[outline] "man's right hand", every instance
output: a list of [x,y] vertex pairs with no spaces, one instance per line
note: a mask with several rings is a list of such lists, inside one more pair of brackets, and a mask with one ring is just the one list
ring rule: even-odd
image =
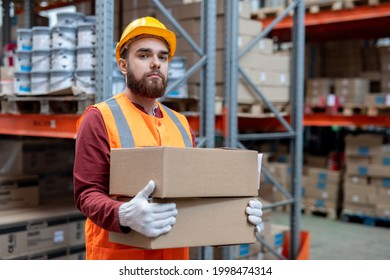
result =
[[122,204],[119,209],[119,221],[122,226],[128,227],[148,237],[156,237],[162,234],[169,232],[176,221],[176,216],[178,212],[175,203],[149,203],[149,197],[153,192],[155,188],[155,183],[152,179],[135,197],[128,202]]

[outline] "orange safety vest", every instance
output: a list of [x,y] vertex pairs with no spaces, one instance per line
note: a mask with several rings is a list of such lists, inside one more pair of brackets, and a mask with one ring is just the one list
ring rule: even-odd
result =
[[[159,103],[157,103],[163,114],[163,118],[157,118],[142,112],[128,99],[126,95],[122,92],[105,101],[93,106],[99,109],[103,117],[109,140],[110,148],[126,148],[148,146],[161,146],[192,147],[191,133],[188,122],[184,116]],[[161,259],[172,260],[182,260],[189,259],[189,248],[182,248],[151,250],[147,250],[111,242],[108,239],[108,231],[98,226],[88,218],[85,227],[86,258],[98,260],[108,259],[115,260],[157,260]],[[78,120],[77,126],[79,127],[85,113]]]

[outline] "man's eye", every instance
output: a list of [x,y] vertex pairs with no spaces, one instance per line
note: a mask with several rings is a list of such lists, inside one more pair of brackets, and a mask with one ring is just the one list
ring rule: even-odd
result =
[[148,58],[147,57],[147,55],[145,54],[141,54],[138,56],[142,59]]
[[160,59],[162,61],[167,61],[168,60],[168,56],[161,56]]

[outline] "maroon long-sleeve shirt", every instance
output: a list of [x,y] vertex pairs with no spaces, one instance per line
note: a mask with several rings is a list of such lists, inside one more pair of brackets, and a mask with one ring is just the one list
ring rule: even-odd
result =
[[[108,137],[103,118],[99,110],[95,108],[91,108],[85,115],[77,134],[75,154],[74,171],[74,199],[77,207],[85,216],[90,218],[94,223],[103,228],[110,231],[121,232],[126,231],[119,223],[118,213],[119,207],[123,202],[119,202],[112,199],[108,196],[109,192],[110,149]],[[155,112],[155,117],[162,118],[162,113],[158,107]],[[195,146],[195,135],[191,130],[192,138],[192,142]],[[137,108],[146,113],[144,109],[140,105],[136,104]]]

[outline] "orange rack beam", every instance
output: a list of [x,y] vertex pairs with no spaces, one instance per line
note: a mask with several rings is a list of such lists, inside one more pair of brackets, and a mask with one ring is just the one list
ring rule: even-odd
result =
[[[318,13],[311,13],[307,12],[305,16],[306,36],[308,41],[325,40],[337,39],[376,38],[386,37],[390,35],[389,27],[390,25],[390,3],[381,3],[377,5],[367,6],[358,6],[352,9],[330,10],[321,11]],[[277,37],[282,41],[287,41],[291,40],[291,29],[293,25],[293,21],[291,16],[287,16],[273,28],[272,35]],[[267,18],[260,20],[265,27],[271,23],[274,18]]]
[[[76,133],[76,121],[80,115],[73,115],[67,114],[61,115],[25,114],[21,115],[5,114],[0,114],[0,134],[9,135],[32,136],[75,139]],[[390,115],[377,116],[357,115],[351,116],[333,115],[317,113],[315,114],[305,114],[303,122],[305,126],[354,126],[358,127],[369,126],[390,127]],[[275,117],[262,117],[238,116],[238,124],[240,132],[251,131],[267,132],[284,131],[285,129]],[[221,115],[217,115],[215,121],[215,129],[224,136],[226,135],[226,114]],[[199,134],[200,122],[199,115],[186,115],[191,127],[197,135]],[[290,118],[286,115],[285,119],[289,122]]]
[[77,115],[58,115],[26,114],[20,115],[0,114],[0,133],[3,134],[13,135],[32,136],[63,138],[75,138],[76,132],[76,121],[79,116]]

